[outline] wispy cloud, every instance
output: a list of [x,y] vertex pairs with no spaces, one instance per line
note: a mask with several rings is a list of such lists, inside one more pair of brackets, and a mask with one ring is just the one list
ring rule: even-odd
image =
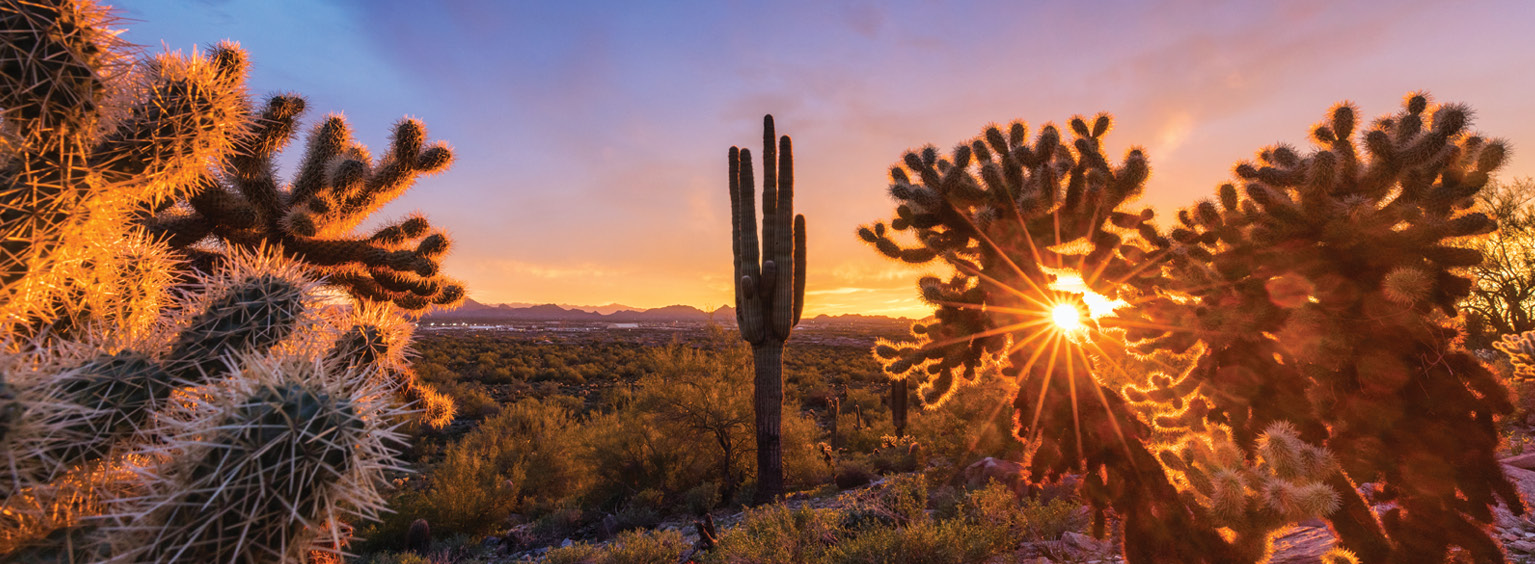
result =
[[[1417,0],[1385,5],[1308,0],[1267,4],[1187,0],[1087,4],[984,1],[955,5],[922,1],[758,2],[615,3],[596,9],[585,3],[468,2],[428,5],[400,0],[189,4],[159,0],[130,1],[130,41],[183,48],[228,37],[242,40],[252,50],[254,91],[297,90],[309,96],[315,112],[346,110],[363,141],[381,148],[391,123],[406,113],[418,116],[459,151],[453,170],[424,180],[384,215],[420,209],[457,236],[446,270],[467,280],[472,297],[489,301],[716,305],[733,302],[725,154],[730,145],[759,146],[761,114],[773,113],[796,147],[797,208],[808,217],[810,242],[809,313],[923,311],[913,283],[922,273],[944,274],[888,261],[854,236],[855,226],[891,215],[886,173],[904,150],[932,143],[944,150],[979,133],[986,124],[1024,118],[1032,129],[1078,114],[1112,111],[1117,124],[1107,143],[1113,154],[1141,144],[1149,151],[1154,173],[1143,203],[1167,212],[1207,195],[1236,161],[1273,142],[1303,143],[1307,128],[1336,100],[1355,98],[1369,115],[1390,110],[1405,91],[1422,88],[1476,107],[1484,130],[1515,140],[1535,138],[1535,124],[1525,119],[1535,74],[1507,71],[1535,66],[1535,42],[1512,15],[1528,11],[1520,0],[1450,3]],[[1505,175],[1535,175],[1535,160],[1515,151]]]

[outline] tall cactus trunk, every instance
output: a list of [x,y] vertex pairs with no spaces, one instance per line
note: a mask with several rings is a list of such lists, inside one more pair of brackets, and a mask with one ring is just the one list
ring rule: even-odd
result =
[[772,501],[784,493],[784,483],[781,424],[782,418],[783,386],[781,370],[782,342],[769,341],[753,348],[755,365],[754,399],[757,451],[758,482],[754,497],[754,503],[764,503]]
[[907,421],[907,410],[908,390],[907,379],[901,378],[891,381],[890,398],[890,403],[895,436],[899,438],[904,436],[904,431]]
[[732,238],[737,320],[741,338],[753,346],[755,368],[754,401],[757,446],[758,482],[754,503],[767,503],[784,493],[781,448],[782,390],[782,350],[802,312],[805,283],[805,219],[793,214],[793,158],[790,138],[776,136],[771,115],[764,117],[762,205],[760,248],[758,239],[755,185],[750,150],[732,146],[729,153],[729,187],[732,206]]

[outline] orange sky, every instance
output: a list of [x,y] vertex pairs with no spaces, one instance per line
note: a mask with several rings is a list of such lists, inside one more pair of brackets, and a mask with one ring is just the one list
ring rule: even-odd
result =
[[1529,32],[1531,8],[1524,0],[1377,3],[1319,1],[1231,3],[1215,1],[975,3],[900,2],[792,3],[669,3],[663,7],[460,3],[438,10],[411,9],[409,2],[180,3],[155,0],[123,3],[132,42],[182,49],[227,38],[240,39],[253,54],[253,91],[296,91],[310,96],[311,122],[323,111],[346,111],[363,141],[381,148],[390,123],[406,114],[423,118],[434,137],[453,142],[459,159],[451,171],[428,179],[385,211],[391,217],[420,209],[457,236],[445,269],[469,282],[471,298],[484,302],[717,306],[733,303],[725,155],[732,143],[757,147],[762,113],[772,113],[795,144],[798,209],[807,216],[810,248],[806,313],[926,314],[915,298],[916,272],[886,260],[855,238],[855,226],[891,215],[885,173],[906,149],[931,143],[945,149],[978,133],[985,124],[1022,118],[1032,127],[1107,110],[1117,117],[1107,145],[1118,155],[1132,145],[1146,146],[1154,169],[1144,201],[1165,213],[1209,194],[1235,162],[1276,141],[1304,146],[1306,132],[1335,101],[1354,99],[1367,117],[1392,111],[1409,90],[1427,90],[1436,100],[1464,102],[1476,109],[1475,128],[1514,145],[1503,178],[1535,176],[1535,159],[1522,149],[1535,140],[1535,40]]

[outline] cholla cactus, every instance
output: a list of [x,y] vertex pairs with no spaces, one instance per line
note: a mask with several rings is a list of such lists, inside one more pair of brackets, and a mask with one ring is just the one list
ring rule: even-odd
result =
[[[416,174],[442,170],[451,157],[446,147],[424,147],[424,131],[412,120],[399,126],[391,153],[370,173],[365,151],[346,139],[344,124],[330,119],[311,145],[311,160],[293,189],[280,190],[270,181],[271,155],[285,142],[301,103],[290,97],[274,99],[275,114],[251,120],[242,88],[246,58],[236,45],[224,43],[204,54],[166,55],[138,64],[126,58],[105,10],[79,0],[0,2],[0,226],[6,237],[0,263],[0,561],[168,561],[278,562],[341,550],[352,519],[371,517],[380,507],[380,473],[393,466],[394,427],[410,412],[424,412],[438,426],[452,417],[452,402],[411,377],[406,359],[411,330],[402,309],[454,302],[463,291],[436,271],[447,240],[417,216],[366,239],[348,235],[360,220],[408,186]],[[353,305],[322,298],[324,285],[340,283],[358,299]],[[195,217],[219,224],[194,239],[179,228]],[[260,222],[244,222],[240,206],[261,209]],[[327,211],[313,203],[322,199],[341,205]]]
[[440,274],[440,260],[450,247],[446,233],[433,229],[424,217],[417,214],[386,226],[366,236],[352,233],[360,222],[408,189],[418,175],[438,173],[449,166],[453,154],[443,142],[427,146],[425,127],[417,120],[407,118],[396,125],[390,150],[376,162],[354,139],[343,117],[331,114],[311,132],[302,166],[291,187],[280,187],[273,175],[276,154],[290,142],[305,104],[302,98],[282,94],[269,99],[250,131],[238,136],[220,171],[206,171],[197,181],[185,199],[186,207],[167,207],[146,220],[151,233],[165,236],[173,246],[183,251],[210,236],[229,247],[242,248],[277,245],[289,256],[365,301],[391,302],[409,311],[421,311],[432,305],[456,305],[464,296],[462,285]]
[[343,538],[336,523],[357,518],[372,518],[384,505],[373,484],[383,480],[383,472],[392,468],[393,452],[384,445],[400,438],[381,423],[395,418],[389,405],[380,403],[386,396],[357,371],[336,372],[319,359],[272,357],[244,359],[231,385],[192,399],[186,419],[171,418],[163,432],[164,442],[153,447],[169,462],[146,479],[147,495],[130,503],[142,508],[106,529],[118,559],[139,562],[267,562],[299,560],[317,546],[339,551]]
[[0,75],[0,102],[6,126],[0,136],[0,229],[5,241],[0,252],[0,322],[11,324],[69,316],[70,294],[102,291],[86,285],[92,259],[112,257],[93,253],[122,237],[120,226],[134,206],[175,197],[206,163],[227,151],[244,120],[241,104],[245,54],[227,43],[212,49],[212,57],[161,55],[130,71],[124,47],[109,26],[114,22],[103,8],[81,1],[29,2],[9,0],[0,4]]
[[754,397],[758,482],[755,496],[758,503],[770,501],[783,494],[783,467],[781,451],[782,385],[782,350],[803,311],[806,270],[805,217],[793,214],[793,161],[790,137],[776,137],[772,115],[764,117],[761,256],[758,247],[756,198],[750,150],[731,146],[729,153],[729,185],[732,208],[732,241],[737,319],[741,338],[752,345],[755,368]]
[[[879,223],[859,233],[888,256],[919,263],[941,258],[957,272],[951,280],[921,279],[923,297],[936,306],[934,318],[917,323],[912,343],[883,343],[874,350],[894,373],[925,367],[925,398],[941,399],[955,377],[994,365],[1024,377],[1015,405],[1021,436],[1040,445],[1030,464],[1038,480],[1069,469],[1086,472],[1082,494],[1100,510],[1112,506],[1125,520],[1125,551],[1128,562],[1254,562],[1263,553],[1224,537],[1193,487],[1146,446],[1173,436],[1205,437],[1224,428],[1247,460],[1261,459],[1259,436],[1277,421],[1293,423],[1296,439],[1334,453],[1338,470],[1305,479],[1337,493],[1339,506],[1327,516],[1343,545],[1363,562],[1439,562],[1456,545],[1478,562],[1502,562],[1503,554],[1485,530],[1499,499],[1521,514],[1524,505],[1496,462],[1492,417],[1512,410],[1506,392],[1476,359],[1451,347],[1456,333],[1443,322],[1471,287],[1461,270],[1480,261],[1478,252],[1457,246],[1457,239],[1485,234],[1496,228],[1488,216],[1464,211],[1505,157],[1505,144],[1466,132],[1469,109],[1454,105],[1431,107],[1425,96],[1413,94],[1401,112],[1379,119],[1355,141],[1355,109],[1340,104],[1313,133],[1319,148],[1307,155],[1287,146],[1271,147],[1235,169],[1244,186],[1222,185],[1215,198],[1178,212],[1177,225],[1164,232],[1117,208],[1134,191],[1119,180],[1143,178],[1144,162],[1138,153],[1116,171],[1094,150],[1108,120],[1073,122],[1077,153],[1060,147],[1049,129],[1032,148],[996,129],[943,160],[932,149],[908,155],[891,191],[900,204],[891,228],[917,230],[919,247],[902,248]],[[1042,265],[1076,271],[1092,291],[1129,304],[1084,330],[1046,330],[1049,312],[1075,300],[1052,293]],[[1090,353],[1105,333],[1146,354],[1195,355],[1192,367],[1120,388],[1102,385],[1100,374],[1123,369]],[[1379,481],[1397,507],[1377,517],[1352,486]],[[1023,164],[998,164],[994,152]]]
[[1515,371],[1515,376],[1524,379],[1535,379],[1535,330],[1514,335],[1504,335],[1499,342],[1493,344],[1494,348],[1502,352],[1507,356]]
[[[1524,506],[1494,458],[1498,438],[1490,425],[1492,416],[1512,410],[1507,393],[1477,360],[1450,347],[1457,334],[1444,323],[1471,288],[1463,269],[1482,260],[1478,252],[1458,246],[1457,239],[1490,233],[1496,226],[1485,214],[1464,212],[1507,154],[1503,143],[1467,132],[1469,109],[1458,105],[1431,106],[1425,95],[1410,94],[1401,112],[1379,118],[1354,141],[1356,109],[1342,103],[1312,133],[1318,148],[1306,156],[1288,146],[1275,146],[1260,152],[1258,162],[1235,167],[1245,186],[1221,185],[1218,203],[1205,202],[1179,214],[1180,225],[1155,243],[1165,253],[1165,277],[1131,281],[1143,291],[1182,294],[1182,301],[1154,297],[1127,315],[1142,349],[1180,350],[1198,341],[1207,351],[1176,386],[1188,402],[1200,404],[1204,420],[1229,424],[1238,443],[1248,444],[1273,421],[1293,421],[1305,441],[1326,446],[1337,455],[1341,471],[1325,481],[1343,496],[1341,509],[1329,516],[1344,545],[1365,562],[1440,562],[1452,545],[1464,548],[1477,562],[1502,562],[1502,551],[1483,529],[1492,519],[1490,507],[1500,499],[1520,514]],[[1398,506],[1376,520],[1350,483],[1380,481]]]
[[1233,532],[1232,543],[1251,561],[1268,557],[1271,533],[1285,524],[1327,516],[1338,508],[1340,495],[1320,479],[1336,472],[1336,464],[1331,454],[1323,448],[1300,441],[1293,426],[1277,421],[1261,436],[1255,449],[1256,458],[1250,461],[1243,449],[1233,442],[1225,429],[1218,428],[1207,434],[1189,435],[1178,445],[1160,451],[1159,456],[1179,487],[1188,507],[1194,508],[1200,519]]

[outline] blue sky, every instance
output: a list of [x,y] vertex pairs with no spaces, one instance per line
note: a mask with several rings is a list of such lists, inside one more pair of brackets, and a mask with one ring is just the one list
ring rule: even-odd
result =
[[798,210],[806,214],[810,233],[808,312],[920,314],[911,271],[887,262],[853,236],[856,225],[889,216],[885,171],[906,149],[931,143],[946,148],[975,135],[988,123],[1023,119],[1033,127],[1107,110],[1117,117],[1107,143],[1113,153],[1144,145],[1154,169],[1144,202],[1166,213],[1208,195],[1238,161],[1277,141],[1304,146],[1306,132],[1336,101],[1354,100],[1368,116],[1392,111],[1406,92],[1427,89],[1436,100],[1470,103],[1482,132],[1511,141],[1515,151],[1502,177],[1535,176],[1535,106],[1535,42],[1528,30],[1534,9],[1521,0],[1449,2],[1225,2],[1182,0],[1138,2],[584,2],[226,1],[135,1],[118,3],[128,39],[152,52],[236,39],[252,54],[252,93],[297,92],[309,98],[308,124],[329,112],[343,112],[368,146],[382,149],[391,124],[407,114],[424,120],[433,138],[452,142],[459,158],[451,171],[431,177],[384,211],[389,218],[420,209],[457,236],[447,270],[469,282],[471,298],[488,302],[717,306],[731,302],[726,149],[760,143],[761,114],[774,113],[781,132],[795,137]]

